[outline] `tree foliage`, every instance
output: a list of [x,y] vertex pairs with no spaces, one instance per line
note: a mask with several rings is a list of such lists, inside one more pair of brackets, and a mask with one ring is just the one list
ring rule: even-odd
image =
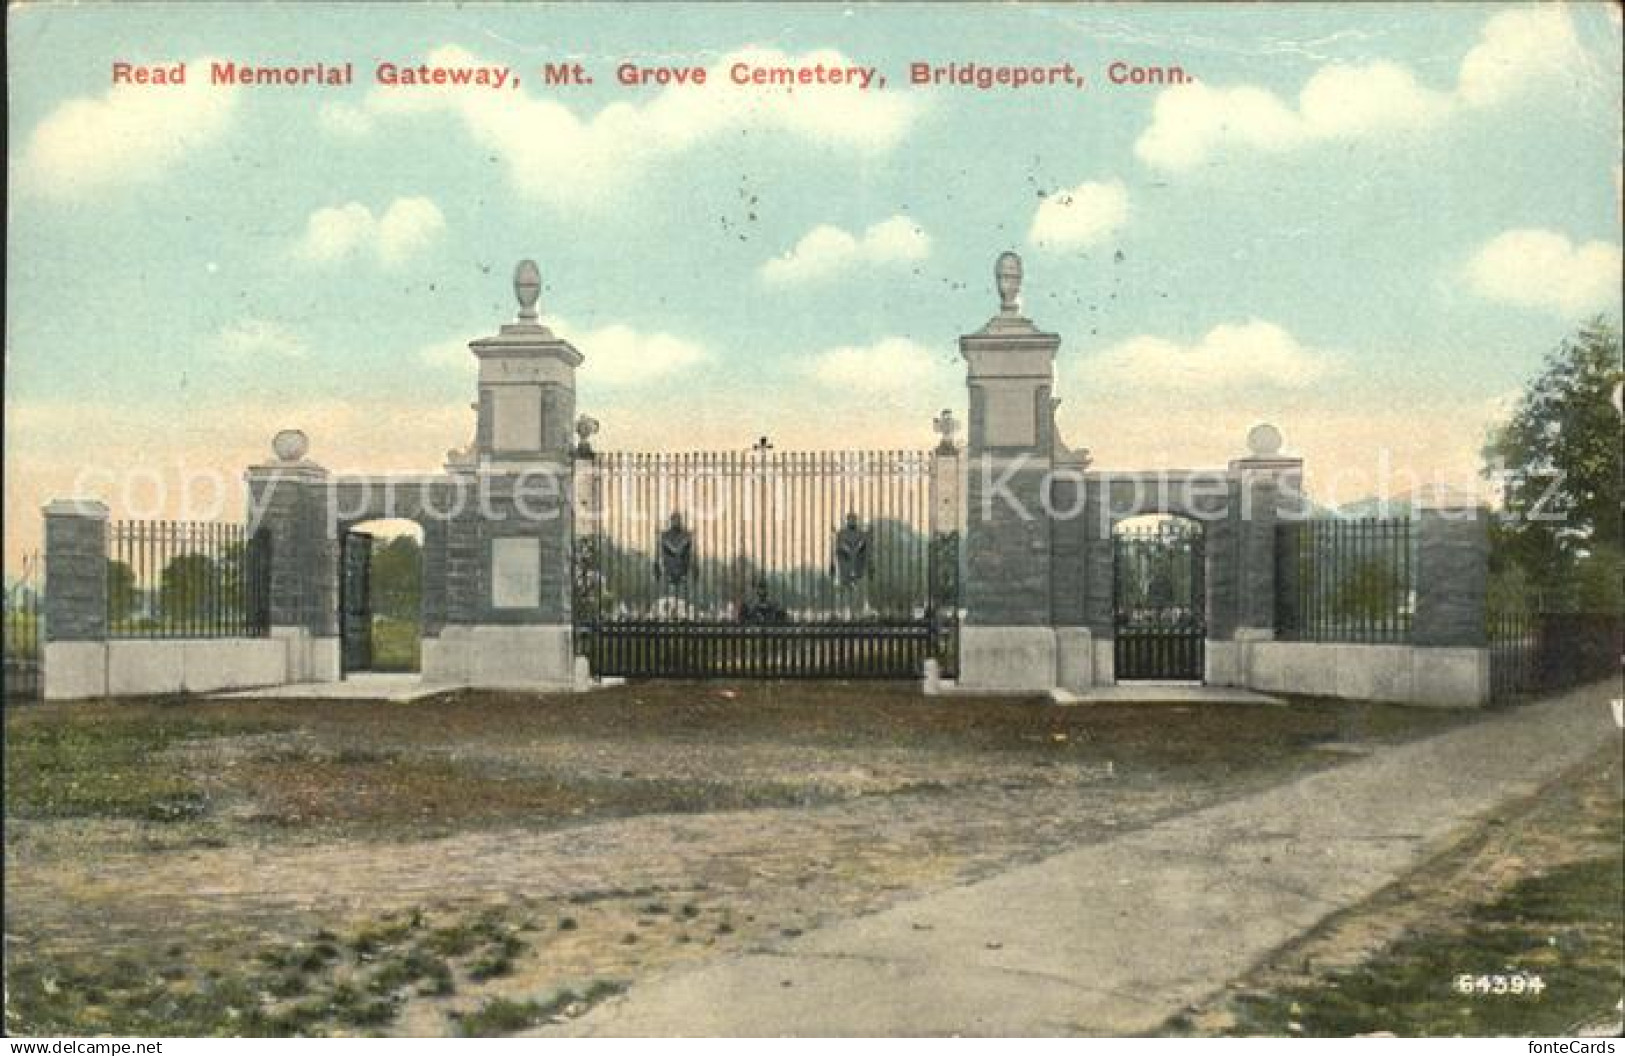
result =
[[138,600],[136,578],[133,570],[127,562],[110,558],[106,563],[109,617],[116,621],[126,620],[134,614]]
[[219,600],[219,581],[215,562],[206,554],[189,553],[176,556],[167,563],[160,575],[159,593],[161,609],[168,619],[182,621],[199,621],[207,619],[215,610]]
[[1616,401],[1623,379],[1619,328],[1599,317],[1582,326],[1548,355],[1542,372],[1529,382],[1508,421],[1494,430],[1484,450],[1486,476],[1502,482],[1504,507],[1494,529],[1493,593],[1537,593],[1550,602],[1597,611],[1618,611],[1621,601],[1622,552],[1622,417]]

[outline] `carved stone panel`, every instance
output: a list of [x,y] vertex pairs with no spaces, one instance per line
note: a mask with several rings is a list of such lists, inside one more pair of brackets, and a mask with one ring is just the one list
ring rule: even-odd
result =
[[491,607],[499,609],[525,609],[539,607],[541,599],[540,568],[540,540],[535,537],[508,537],[491,540]]

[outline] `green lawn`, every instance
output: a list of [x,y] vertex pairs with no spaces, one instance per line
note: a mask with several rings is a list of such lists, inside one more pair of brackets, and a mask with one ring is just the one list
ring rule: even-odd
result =
[[382,672],[415,672],[421,670],[421,637],[418,623],[385,616],[374,616],[372,626],[372,670]]

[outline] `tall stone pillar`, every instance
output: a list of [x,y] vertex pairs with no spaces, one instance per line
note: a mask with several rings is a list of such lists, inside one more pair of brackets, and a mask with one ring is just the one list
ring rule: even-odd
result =
[[1248,456],[1230,461],[1231,500],[1228,518],[1231,530],[1222,534],[1234,551],[1228,555],[1233,571],[1228,612],[1211,615],[1204,679],[1208,684],[1242,686],[1248,685],[1252,643],[1274,640],[1277,617],[1277,525],[1294,517],[1301,502],[1303,459],[1281,455],[1282,437],[1279,430],[1266,422],[1253,427],[1247,435]]
[[251,532],[266,530],[270,539],[269,636],[288,642],[288,680],[326,682],[340,679],[340,650],[337,621],[338,591],[337,545],[329,509],[329,474],[325,468],[307,458],[309,442],[304,433],[287,428],[272,438],[274,460],[250,467],[245,474],[249,504],[248,527]]
[[1056,446],[1052,402],[1054,358],[1060,343],[1059,335],[1040,331],[1018,311],[1022,266],[1017,254],[1006,252],[994,268],[1001,309],[982,329],[960,337],[959,346],[968,366],[969,424],[966,453],[968,467],[963,597],[966,615],[960,634],[960,688],[981,691],[1039,692],[1055,688],[1057,656],[1051,609],[1052,543],[1047,489]]
[[1416,703],[1452,706],[1477,706],[1487,703],[1491,694],[1486,616],[1489,546],[1489,510],[1475,498],[1466,498],[1439,491],[1424,496],[1418,508],[1418,550],[1416,572],[1416,602],[1412,625]]
[[46,575],[43,607],[44,627],[44,677],[43,694],[46,699],[72,699],[106,695],[108,618],[107,571],[108,508],[95,500],[56,500],[43,507]]
[[425,681],[490,687],[563,688],[573,685],[572,612],[572,433],[575,422],[575,371],[584,357],[540,322],[537,306],[542,281],[535,262],[526,260],[516,267],[513,286],[520,307],[515,321],[468,346],[479,362],[476,437],[464,472],[477,491],[478,501],[462,505],[447,528],[446,621],[437,638],[424,640],[423,671]]

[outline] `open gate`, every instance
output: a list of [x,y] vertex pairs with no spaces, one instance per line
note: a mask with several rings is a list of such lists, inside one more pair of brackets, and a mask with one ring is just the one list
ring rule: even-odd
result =
[[369,670],[372,665],[372,617],[370,577],[373,537],[365,532],[347,531],[342,534],[340,542],[340,611],[341,661],[343,673]]
[[1182,518],[1167,518],[1142,527],[1121,527],[1114,535],[1114,650],[1115,676],[1118,681],[1146,680],[1199,681],[1203,678],[1205,633],[1205,559],[1202,526]]
[[894,451],[783,453],[760,446],[748,452],[686,453],[601,453],[594,458],[587,499],[596,516],[575,541],[575,640],[596,674],[637,677],[918,678],[933,657],[950,676],[956,668],[958,611],[958,525],[934,525],[933,456],[926,452]]

